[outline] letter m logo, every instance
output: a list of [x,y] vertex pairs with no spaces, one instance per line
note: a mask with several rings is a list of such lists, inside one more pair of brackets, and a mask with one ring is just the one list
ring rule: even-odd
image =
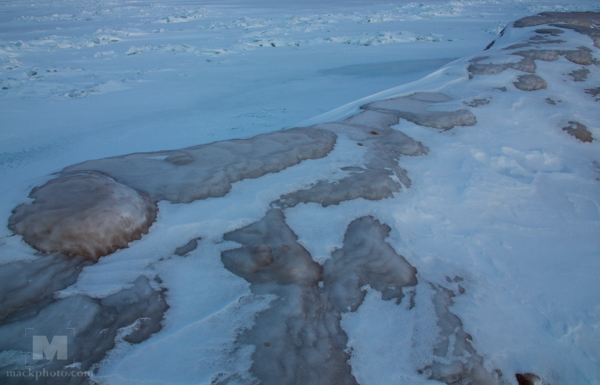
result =
[[67,360],[67,336],[54,336],[50,344],[46,336],[33,336],[33,360],[40,360],[44,359],[44,355],[48,360],[54,359],[55,355],[58,360]]

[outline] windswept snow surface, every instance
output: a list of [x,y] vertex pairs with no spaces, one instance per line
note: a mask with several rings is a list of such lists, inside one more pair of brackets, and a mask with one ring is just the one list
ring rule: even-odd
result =
[[[7,1],[0,3],[0,190],[0,312],[0,383],[57,383],[63,379],[8,378],[7,369],[90,370],[92,377],[69,378],[64,383],[131,384],[517,384],[516,374],[533,373],[549,384],[600,384],[600,116],[600,50],[595,44],[594,13],[584,16],[593,23],[574,25],[558,14],[512,22],[542,12],[600,11],[596,0],[572,2],[482,0],[406,2],[325,1],[51,1]],[[32,361],[32,335],[68,336],[69,360]],[[82,239],[108,249],[87,259],[75,251]],[[78,188],[60,190],[73,182],[93,180],[107,191]],[[98,227],[98,238],[70,235],[91,228]],[[45,239],[44,244],[69,244],[67,249],[40,246],[30,239]]]

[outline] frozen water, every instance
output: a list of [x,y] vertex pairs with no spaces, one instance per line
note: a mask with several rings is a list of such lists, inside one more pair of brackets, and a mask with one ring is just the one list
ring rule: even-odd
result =
[[198,242],[199,238],[197,239],[193,239],[191,240],[186,244],[177,248],[175,251],[175,255],[183,256],[196,249],[198,245]]
[[[13,316],[14,320],[0,326],[0,351],[4,352],[0,357],[0,372],[7,384],[19,384],[23,379],[6,377],[6,371],[27,368],[21,360],[15,362],[12,358],[15,352],[27,353],[31,351],[31,335],[46,336],[50,342],[55,335],[66,335],[68,342],[68,355],[66,360],[45,360],[33,362],[33,367],[37,370],[53,371],[75,363],[75,370],[87,371],[104,357],[107,352],[114,347],[117,339],[131,343],[139,343],[160,330],[164,312],[168,309],[162,292],[153,290],[146,277],[139,277],[132,287],[102,299],[96,299],[83,295],[78,295],[60,299],[37,303],[21,310],[21,315]],[[56,377],[40,378],[39,383],[48,384],[56,383]],[[75,383],[86,382],[85,377],[72,376]],[[12,356],[5,352],[13,352]]]
[[345,167],[341,169],[351,174],[347,177],[333,182],[319,181],[308,189],[298,191],[285,195],[273,204],[282,207],[291,207],[301,202],[305,203],[312,202],[319,203],[324,207],[344,201],[359,198],[375,200],[391,197],[393,193],[400,191],[401,184],[410,187],[410,180],[405,171],[398,164],[398,160],[402,155],[411,156],[419,156],[427,153],[427,148],[399,131],[390,128],[400,121],[396,115],[367,110],[343,121],[319,125],[316,128],[332,131],[337,134],[343,134],[356,141],[358,146],[365,147],[367,151],[361,167]]
[[586,80],[588,75],[590,74],[590,72],[587,68],[583,68],[581,69],[572,71],[572,72],[568,74],[568,75],[572,77],[574,81],[578,82],[582,82]]
[[565,131],[579,140],[583,142],[592,142],[593,140],[592,135],[585,125],[575,121],[569,121],[569,126],[563,127],[564,132]]
[[535,26],[545,24],[553,24],[562,28],[567,28],[572,29],[580,33],[591,37],[596,47],[600,49],[600,31],[596,28],[594,28],[595,25],[600,24],[600,16],[594,12],[572,12],[568,13],[554,12],[544,12],[539,15],[527,17],[519,20],[514,23],[515,27],[519,28]]
[[502,382],[498,377],[498,373],[493,374],[487,371],[483,364],[483,357],[477,354],[472,345],[472,337],[463,330],[463,325],[460,319],[449,310],[453,303],[452,298],[456,295],[451,291],[442,287],[437,287],[433,299],[436,314],[438,318],[437,323],[440,329],[441,338],[434,350],[434,361],[429,368],[431,378],[447,384],[462,384],[485,385],[501,384]]
[[539,34],[547,34],[553,36],[559,36],[564,33],[564,31],[560,29],[556,28],[543,28],[541,29],[536,29],[535,32]]
[[85,258],[77,256],[69,257],[57,254],[43,256],[31,261],[18,261],[2,265],[0,271],[0,322],[25,309],[30,305],[50,301],[55,293],[75,283],[79,274],[84,267],[94,263]]
[[517,380],[519,385],[541,385],[542,383],[542,379],[538,376],[532,373],[518,373],[516,374],[516,378]]
[[277,296],[271,307],[256,316],[254,328],[239,335],[238,344],[253,344],[256,349],[253,354],[252,374],[263,384],[357,384],[348,364],[349,356],[346,351],[347,336],[340,326],[341,314],[356,310],[364,300],[366,292],[362,288],[369,285],[382,292],[384,301],[394,299],[399,303],[403,296],[402,288],[416,285],[416,270],[384,241],[391,229],[371,217],[359,218],[351,223],[346,232],[342,249],[335,251],[330,259],[321,267],[297,241],[297,237],[287,225],[282,211],[271,209],[261,221],[224,235],[224,239],[241,243],[243,247],[222,253],[222,260],[226,268],[251,283],[251,290],[258,295],[272,294]]
[[22,236],[25,241],[37,250],[45,252],[58,252],[70,256],[80,255],[94,260],[122,248],[128,247],[129,243],[142,237],[156,219],[157,209],[155,200],[147,195],[117,182],[108,176],[97,173],[67,173],[60,177],[52,180],[40,187],[33,189],[30,195],[34,202],[17,206],[9,220],[9,228]]
[[[511,53],[511,55],[521,56],[523,59],[516,63],[478,63],[481,61],[488,59],[488,57],[477,58],[473,64],[469,65],[468,69],[471,74],[478,75],[488,75],[497,74],[505,70],[510,69],[518,70],[523,72],[536,73],[536,68],[535,60],[552,61],[558,60],[559,56],[563,56],[568,60],[574,63],[584,65],[590,65],[594,63],[591,53],[586,47],[581,47],[576,50],[530,50]],[[519,47],[511,47],[514,48],[521,48]]]
[[281,210],[270,210],[262,220],[231,233],[225,234],[224,239],[240,243],[244,247],[222,253],[222,260],[226,268],[251,283],[251,290],[258,294],[275,294],[277,298],[268,309],[258,314],[253,328],[241,335],[238,341],[243,344],[251,344],[255,346],[251,371],[261,384],[269,385],[284,384],[357,384],[347,363],[349,357],[345,350],[346,336],[339,326],[339,313],[335,312],[318,285],[322,278],[322,268],[297,241],[297,237],[286,224]]
[[448,130],[456,126],[471,126],[476,124],[476,118],[469,110],[463,109],[455,111],[432,111],[427,108],[434,103],[446,102],[453,99],[443,94],[435,93],[415,93],[415,94],[399,98],[374,102],[362,107],[364,109],[385,113],[394,114],[401,118],[422,126],[432,127],[443,130]]
[[518,81],[513,83],[518,89],[525,91],[534,91],[543,89],[547,88],[547,84],[544,79],[536,75],[521,75],[518,77]]
[[403,287],[417,285],[416,270],[385,241],[391,229],[389,226],[383,225],[372,217],[362,217],[350,223],[344,237],[344,246],[332,253],[332,257],[324,265],[323,280],[333,306],[340,312],[355,311],[364,300],[366,293],[362,288],[367,285],[382,293],[382,299],[387,300],[395,299],[398,304],[403,298]]
[[229,192],[233,183],[249,178],[257,178],[266,174],[280,171],[308,159],[317,159],[326,156],[333,148],[336,137],[332,132],[307,128],[296,128],[288,130],[260,135],[250,139],[225,141],[191,147],[180,150],[133,154],[86,162],[65,168],[64,173],[79,171],[94,171],[108,174],[120,183],[145,192],[159,200],[166,200],[176,203],[188,203],[198,199],[224,196]]
[[421,60],[407,60],[394,62],[372,63],[346,66],[342,67],[323,70],[320,71],[321,74],[328,75],[358,76],[363,77],[372,77],[389,76],[393,74],[403,74],[410,72],[418,71],[424,68],[429,68],[433,70],[437,69],[446,64],[457,59],[455,58],[445,58],[441,59]]

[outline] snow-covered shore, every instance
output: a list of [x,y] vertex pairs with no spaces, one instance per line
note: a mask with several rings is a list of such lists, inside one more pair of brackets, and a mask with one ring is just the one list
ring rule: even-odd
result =
[[[555,6],[540,2],[515,2],[502,7],[490,1],[388,5],[298,8],[291,4],[283,11],[265,3],[246,9],[234,4],[193,7],[183,3],[148,5],[90,3],[79,8],[67,3],[4,4],[4,31],[0,48],[3,110],[2,177],[5,183],[0,208],[7,223],[15,206],[34,207],[28,192],[52,179],[94,173],[158,199],[158,217],[145,236],[96,261],[37,253],[20,238],[16,219],[2,231],[0,363],[4,370],[18,367],[30,354],[29,341],[16,333],[30,326],[49,336],[61,334],[55,328],[77,328],[69,349],[85,358],[77,367],[95,370],[93,381],[106,384],[271,383],[453,383],[516,383],[515,373],[535,372],[547,383],[598,383],[600,354],[599,243],[600,217],[597,96],[600,54],[591,34],[569,19],[529,19],[514,27],[508,21],[540,11],[586,11],[595,3]],[[302,121],[307,128],[277,131]],[[193,186],[200,174],[207,182]]]

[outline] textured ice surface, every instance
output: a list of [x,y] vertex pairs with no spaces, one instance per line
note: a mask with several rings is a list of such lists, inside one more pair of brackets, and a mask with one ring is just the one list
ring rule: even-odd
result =
[[222,261],[227,269],[251,283],[251,290],[257,294],[272,294],[277,296],[270,308],[258,314],[253,328],[241,334],[237,343],[254,345],[256,349],[253,354],[252,374],[263,384],[357,384],[348,364],[349,355],[346,350],[347,336],[340,326],[341,313],[355,311],[364,300],[365,292],[361,288],[367,284],[382,292],[384,300],[396,299],[399,303],[403,296],[402,288],[417,284],[416,271],[403,257],[399,255],[384,241],[391,229],[371,217],[359,218],[350,224],[345,235],[343,248],[336,251],[323,267],[314,261],[308,252],[297,241],[297,237],[287,225],[282,210],[271,209],[261,221],[224,235],[224,239],[241,243],[243,247],[222,253]]
[[454,304],[452,298],[456,295],[451,291],[442,287],[437,287],[433,300],[440,330],[441,338],[434,350],[434,362],[429,368],[431,378],[447,384],[462,384],[485,385],[502,384],[496,373],[492,374],[483,367],[483,359],[474,349],[471,344],[473,338],[463,330],[463,325],[460,319],[448,309]]
[[490,99],[482,98],[474,98],[470,100],[464,102],[464,104],[470,107],[476,107],[484,105],[488,105],[490,103]]
[[547,34],[553,36],[559,36],[564,33],[564,31],[560,29],[554,28],[543,28],[541,29],[536,29],[535,32],[539,34]]
[[547,88],[547,84],[544,79],[536,75],[522,75],[518,77],[518,81],[513,83],[518,89],[525,91],[534,91],[543,89]]
[[[592,95],[594,97],[598,97],[596,96],[600,95],[600,87],[596,87],[596,88],[591,89],[587,89],[586,88],[585,93]],[[600,101],[600,98],[597,98],[596,101]]]
[[[272,136],[221,142],[180,150],[128,155],[75,165],[72,169],[114,177],[119,184],[175,202],[222,196],[185,205],[161,204],[161,220],[152,235],[91,266],[91,259],[46,254],[36,260],[3,265],[0,304],[0,359],[2,370],[20,366],[30,351],[30,342],[15,341],[16,329],[32,325],[45,335],[61,334],[40,320],[62,326],[69,313],[77,334],[72,349],[83,370],[104,356],[117,343],[100,370],[115,370],[100,383],[253,383],[249,376],[266,384],[349,384],[426,383],[430,380],[460,384],[494,384],[500,382],[494,368],[503,369],[505,383],[514,383],[514,374],[534,371],[556,384],[593,382],[598,378],[596,333],[599,319],[589,287],[593,287],[598,216],[595,143],[582,144],[568,138],[554,123],[571,120],[568,132],[579,130],[581,119],[596,136],[592,103],[565,74],[593,63],[596,50],[580,46],[587,38],[572,42],[573,32],[543,31],[510,47],[520,61],[504,69],[509,52],[502,49],[505,40],[533,34],[511,29],[486,51],[494,62],[482,71],[518,70],[543,77],[549,88],[535,93],[514,92],[511,85],[518,73],[468,79],[463,62],[448,67],[426,79],[385,94],[390,99],[376,102],[373,96],[360,114],[310,128],[276,132],[279,149],[271,154]],[[142,346],[132,346],[158,330],[166,305],[154,282],[141,277],[134,286],[111,295],[91,295],[115,284],[124,285],[123,276],[147,275],[153,268],[173,275],[168,292],[178,302],[178,314],[167,313],[169,327]],[[476,124],[468,110],[447,111],[462,101],[476,107],[483,100],[492,102],[477,111],[476,127],[443,133],[421,127],[450,128],[461,114]],[[260,303],[251,329],[243,329],[226,310],[239,300]],[[365,340],[344,325],[344,318],[360,314],[367,330],[375,325],[394,330]],[[374,363],[392,355],[390,345],[406,354],[388,367],[364,365],[359,350],[366,348]],[[463,269],[466,283],[453,292],[439,284],[441,274]],[[358,374],[381,369],[391,381],[362,381]],[[382,304],[403,322],[380,322]],[[322,159],[285,170],[285,164],[296,165],[310,152]],[[338,144],[358,150],[356,158],[339,156]],[[224,275],[241,289],[224,295]],[[250,32],[264,21],[235,21]],[[143,59],[165,53],[146,44]],[[95,87],[67,93],[74,97],[97,93]],[[563,271],[579,278],[573,281],[557,279],[552,275]],[[31,69],[21,83],[36,81],[41,74]],[[219,362],[241,358],[243,369]],[[184,366],[185,380],[168,376]],[[187,15],[159,19],[187,23]],[[0,238],[0,245],[16,243],[19,237]],[[429,151],[419,140],[432,149],[429,157],[407,158]],[[78,283],[55,297],[54,292],[72,284],[80,276]],[[313,261],[315,244],[325,252]],[[280,140],[293,131],[300,140]],[[214,377],[196,378],[198,368]],[[416,182],[404,195],[395,193],[411,185],[410,177]],[[200,164],[197,157],[205,152],[209,160]],[[288,178],[305,171],[301,182]],[[213,247],[212,263],[194,263],[208,258]],[[562,44],[569,49],[554,50],[551,44]],[[589,66],[591,82],[598,68]],[[542,44],[547,50],[524,50]],[[210,339],[229,327],[229,334]],[[564,41],[538,35],[560,35]],[[126,55],[127,60],[139,60],[140,55]],[[67,169],[57,180],[72,176]],[[482,57],[470,63],[486,65]],[[264,51],[280,46],[274,41]],[[438,90],[408,95],[416,90]],[[550,274],[538,274],[542,265]],[[156,355],[144,355],[149,346]],[[230,250],[232,241],[242,247]],[[216,195],[206,191],[216,185]],[[332,154],[336,134],[340,137]]]
[[175,255],[183,256],[192,251],[196,249],[198,245],[198,240],[201,238],[196,238],[191,240],[186,244],[177,248],[175,251]]
[[600,30],[594,27],[600,23],[600,15],[595,12],[572,12],[568,13],[556,12],[544,12],[539,15],[527,17],[514,22],[514,26],[518,28],[535,26],[545,24],[552,24],[559,27],[572,29],[579,33],[587,35],[591,37],[596,47],[600,49]]
[[231,140],[190,147],[186,149],[133,154],[85,162],[66,168],[63,172],[84,171],[97,171],[105,173],[116,179],[118,182],[147,193],[159,200],[166,200],[176,203],[187,203],[200,199],[225,196],[230,190],[231,184],[249,178],[257,178],[263,175],[280,171],[308,159],[324,158],[333,148],[336,137],[330,132],[308,128],[295,128],[261,135],[249,139]]
[[572,71],[572,72],[568,74],[568,75],[572,77],[574,81],[578,82],[582,82],[586,80],[590,72],[587,68],[583,68],[581,69]]
[[51,301],[55,292],[63,289],[75,283],[79,274],[84,267],[94,263],[82,256],[68,257],[58,254],[54,254],[41,257],[32,261],[21,261],[0,265],[0,323],[31,305]]
[[261,221],[224,235],[224,239],[241,243],[243,247],[222,253],[222,261],[226,268],[251,283],[251,290],[257,294],[273,294],[278,297],[268,309],[257,315],[254,327],[240,336],[239,343],[255,345],[251,372],[263,385],[292,384],[357,384],[347,363],[349,357],[345,350],[346,336],[339,326],[340,314],[334,311],[318,284],[322,279],[322,268],[297,241],[297,237],[287,225],[281,210],[270,210]]
[[562,129],[579,140],[583,142],[592,142],[593,140],[592,135],[586,126],[576,121],[569,121],[569,126],[563,127]]
[[317,128],[345,135],[367,150],[362,166],[346,167],[341,169],[351,175],[335,182],[319,181],[312,187],[282,196],[274,205],[281,207],[290,207],[302,202],[306,203],[311,202],[319,203],[324,207],[344,201],[359,198],[375,200],[391,197],[393,193],[400,191],[401,184],[410,187],[410,180],[405,171],[398,164],[399,156],[418,156],[427,153],[427,148],[401,132],[390,127],[400,122],[397,115],[367,110],[340,122],[318,125]]
[[471,126],[476,124],[476,118],[469,110],[463,109],[455,111],[432,111],[427,108],[433,104],[453,100],[444,94],[419,92],[408,96],[393,99],[374,102],[366,105],[362,109],[397,115],[400,118],[407,120],[419,125],[445,130],[451,129],[456,126]]
[[542,379],[538,376],[532,373],[517,373],[515,376],[519,385],[542,385]]
[[[161,329],[161,322],[167,306],[162,292],[153,290],[146,277],[139,277],[132,287],[101,299],[96,299],[83,295],[78,295],[65,298],[37,303],[25,308],[10,321],[0,327],[0,372],[7,384],[19,384],[22,379],[6,377],[6,370],[27,370],[28,366],[38,370],[52,371],[61,369],[69,371],[68,365],[76,364],[75,370],[87,371],[104,357],[107,352],[114,347],[117,339],[133,343],[139,343]],[[66,335],[68,342],[68,355],[66,360],[38,361],[30,361],[32,335],[46,336],[50,342],[54,336]],[[85,377],[63,378],[48,377],[40,379],[39,384],[69,384],[85,382]]]
[[32,190],[29,197],[34,199],[32,203],[23,204],[15,208],[9,220],[9,228],[22,236],[25,241],[37,250],[45,252],[57,252],[67,255],[80,255],[94,260],[122,248],[128,247],[129,242],[139,239],[146,233],[156,218],[157,209],[155,200],[147,195],[122,184],[107,176],[96,173],[76,173],[64,175]]
[[[472,60],[472,64],[468,67],[469,72],[474,75],[491,75],[500,73],[508,69],[512,69],[530,73],[536,73],[536,67],[535,60],[550,61],[556,61],[560,56],[564,56],[568,60],[574,63],[584,65],[590,65],[595,63],[589,50],[583,46],[576,50],[536,50],[518,51],[510,54],[523,57],[523,59],[515,63],[478,63],[489,57],[483,57]],[[521,47],[512,47],[516,49]]]
[[416,270],[402,256],[398,255],[390,245],[385,242],[391,228],[370,217],[361,217],[350,224],[345,234],[343,247],[333,252],[331,259],[327,260],[324,265],[323,279],[332,304],[339,312],[354,311],[361,305],[367,292],[361,289],[367,285],[382,293],[382,299],[387,300],[395,299],[399,303],[403,297],[402,288],[417,285]]

